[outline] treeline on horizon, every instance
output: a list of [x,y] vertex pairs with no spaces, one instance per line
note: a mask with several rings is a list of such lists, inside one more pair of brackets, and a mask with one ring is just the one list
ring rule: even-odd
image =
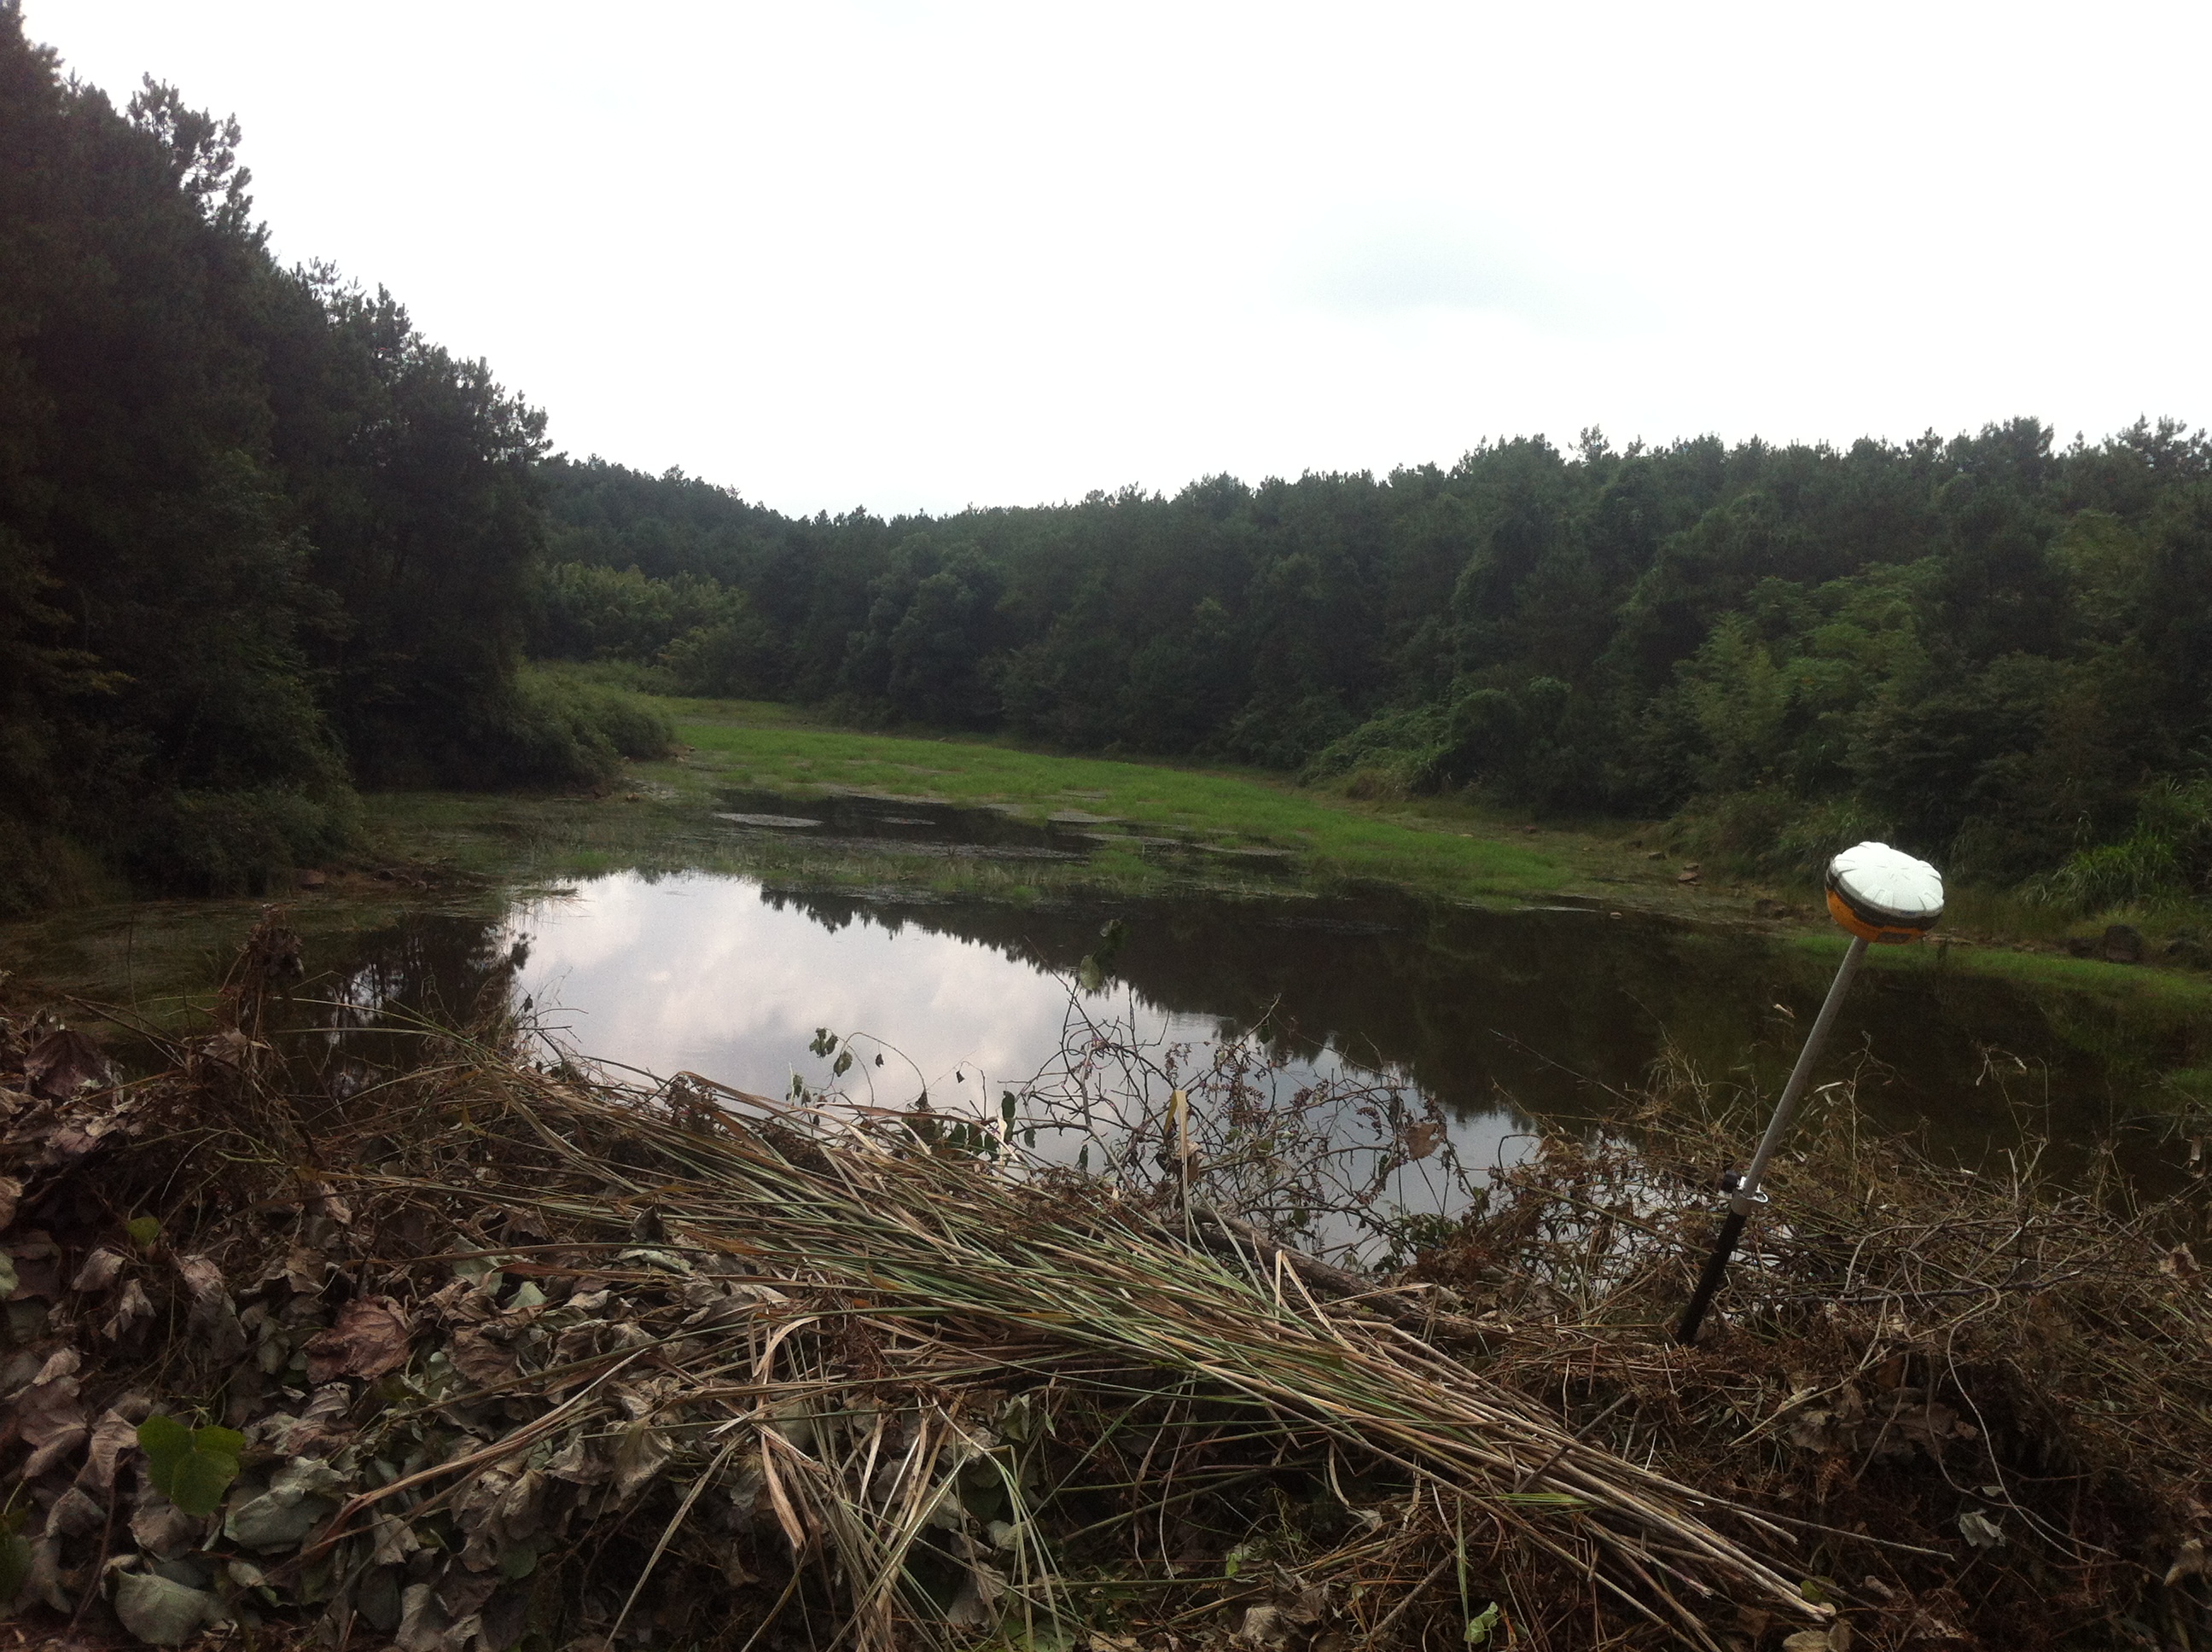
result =
[[18,909],[118,871],[143,887],[245,890],[337,851],[356,829],[356,784],[591,783],[633,752],[663,749],[666,728],[626,701],[518,672],[545,523],[533,467],[545,451],[543,416],[498,386],[484,363],[457,359],[422,337],[389,294],[362,292],[325,268],[281,269],[252,221],[235,123],[213,120],[151,80],[122,112],[26,40],[17,0],[0,0],[0,910]]
[[677,471],[657,478],[599,460],[540,464],[551,525],[531,637],[542,656],[632,661],[677,691],[802,701],[856,721],[1006,732],[1072,749],[1257,763],[1369,795],[1468,791],[1538,813],[1677,817],[1693,841],[1778,874],[1807,874],[1840,844],[1875,835],[1937,858],[1958,877],[2031,889],[2087,908],[2205,892],[2212,842],[2212,443],[2168,421],[2063,448],[2032,418],[1965,436],[1834,449],[1698,440],[1618,452],[1592,430],[1573,452],[1531,439],[1482,446],[1454,465],[1247,484],[1217,476],[1169,498],[1128,491],[1048,508],[971,510],[944,518],[786,517]]
[[697,479],[550,455],[542,414],[420,333],[392,296],[272,258],[237,161],[238,132],[152,82],[121,112],[24,39],[18,0],[0,0],[0,910],[21,908],[113,868],[146,888],[245,890],[339,852],[357,828],[357,787],[592,786],[668,742],[664,717],[580,673],[524,670],[525,659],[616,661],[643,687],[798,701],[863,723],[1003,732],[1066,749],[1254,763],[1370,795],[1463,792],[1538,813],[1675,818],[1697,841],[1778,872],[1810,870],[1837,841],[1875,834],[1941,859],[1955,875],[2034,888],[2086,908],[2207,891],[2212,849],[2212,444],[2168,422],[2059,449],[2036,421],[1849,451],[1701,440],[1616,452],[1594,430],[1571,452],[1531,439],[1483,446],[1453,466],[1094,495],[1075,505],[908,517],[789,517]]

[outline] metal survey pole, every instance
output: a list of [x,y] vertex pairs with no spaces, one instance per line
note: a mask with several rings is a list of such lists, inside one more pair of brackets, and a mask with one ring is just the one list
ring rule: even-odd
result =
[[1865,938],[1854,937],[1772,1114],[1747,1172],[1728,1177],[1729,1211],[1677,1330],[1677,1340],[1686,1345],[1693,1342],[1713,1296],[1720,1285],[1748,1217],[1766,1197],[1759,1189],[1765,1169],[1787,1131],[1808,1084],[1813,1069],[1869,944]]
[[1920,938],[1941,919],[1942,885],[1936,868],[1882,844],[1868,841],[1845,851],[1830,863],[1826,881],[1830,913],[1853,937],[1747,1172],[1723,1178],[1729,1207],[1675,1333],[1679,1344],[1693,1343],[1748,1218],[1767,1200],[1760,1187],[1767,1168],[1785,1138],[1844,998],[1871,943],[1899,944]]

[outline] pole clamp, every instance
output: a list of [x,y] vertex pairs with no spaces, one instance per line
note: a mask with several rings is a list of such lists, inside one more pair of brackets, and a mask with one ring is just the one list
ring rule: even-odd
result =
[[1762,1188],[1748,1195],[1743,1193],[1744,1176],[1740,1173],[1730,1171],[1723,1175],[1721,1182],[1722,1190],[1728,1195],[1729,1208],[1735,1214],[1747,1218],[1759,1207],[1768,1203],[1768,1193]]

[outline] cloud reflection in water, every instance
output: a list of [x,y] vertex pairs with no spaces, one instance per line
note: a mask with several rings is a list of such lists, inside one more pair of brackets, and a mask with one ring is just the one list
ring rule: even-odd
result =
[[[826,1069],[808,1050],[817,1029],[871,1036],[908,1058],[909,1068],[890,1055],[883,1071],[856,1067],[847,1084],[873,1076],[885,1104],[909,1102],[921,1079],[940,1109],[962,1100],[988,1109],[1001,1088],[1018,1088],[1057,1057],[1073,983],[994,944],[875,917],[860,903],[849,921],[836,922],[770,896],[753,879],[698,873],[655,878],[625,872],[586,881],[574,893],[518,908],[509,928],[529,940],[529,959],[518,983],[567,1046],[597,1059],[660,1074],[687,1069],[737,1088],[775,1096],[787,1094],[794,1071],[818,1084]],[[1104,993],[1084,995],[1093,1016],[1129,1018],[1146,1039],[1193,1044],[1200,1064],[1231,1010],[1169,1009],[1117,982]],[[1471,1166],[1493,1163],[1516,1127],[1510,1114],[1477,1111],[1454,1121],[1453,1143]],[[1283,1076],[1292,1086],[1347,1070],[1332,1048],[1292,1062]],[[1383,1078],[1416,1089],[1395,1071]],[[1414,1186],[1403,1196],[1426,1203]]]

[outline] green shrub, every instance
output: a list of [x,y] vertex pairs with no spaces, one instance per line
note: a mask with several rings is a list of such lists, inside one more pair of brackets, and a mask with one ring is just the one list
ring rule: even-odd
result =
[[1582,791],[1576,770],[1586,765],[1586,755],[1575,750],[1566,721],[1573,692],[1565,682],[1539,675],[1511,689],[1465,686],[1450,700],[1384,712],[1329,743],[1308,762],[1304,776],[1310,782],[1370,769],[1405,792],[1432,793],[1473,787],[1499,801],[1549,809]]
[[635,695],[586,682],[565,672],[526,669],[519,673],[508,700],[477,743],[479,766],[471,778],[476,784],[595,787],[608,785],[618,775],[622,758],[651,759],[667,756],[673,745],[673,726],[666,714]]
[[744,611],[712,625],[696,628],[674,640],[659,659],[679,694],[723,698],[752,698],[765,694],[776,681],[777,650],[772,633],[755,614]]
[[1368,775],[1364,794],[1376,794],[1382,789],[1425,790],[1440,757],[1449,748],[1446,708],[1433,704],[1380,713],[1357,728],[1329,743],[1308,761],[1300,776],[1304,784],[1318,784],[1346,775]]
[[15,818],[0,810],[0,918],[15,917],[67,902],[84,902],[122,895],[112,872],[80,843],[47,827]]
[[121,859],[134,879],[165,890],[212,895],[260,895],[284,886],[295,868],[321,863],[342,851],[356,835],[360,814],[358,799],[349,786],[328,786],[314,790],[274,786],[233,791],[173,790],[148,798],[122,833]]
[[1817,881],[1839,850],[1868,840],[1895,841],[1893,822],[1852,794],[1810,803],[1781,788],[1753,788],[1698,799],[1674,817],[1671,830],[1685,849],[1768,876]]
[[1231,760],[1279,769],[1295,769],[1357,726],[1334,693],[1316,693],[1295,697],[1261,695],[1231,722],[1220,743],[1221,754]]
[[550,661],[535,667],[550,674],[568,677],[588,687],[613,689],[649,696],[666,695],[677,692],[675,682],[669,671],[660,665],[616,659],[605,659],[587,662]]

